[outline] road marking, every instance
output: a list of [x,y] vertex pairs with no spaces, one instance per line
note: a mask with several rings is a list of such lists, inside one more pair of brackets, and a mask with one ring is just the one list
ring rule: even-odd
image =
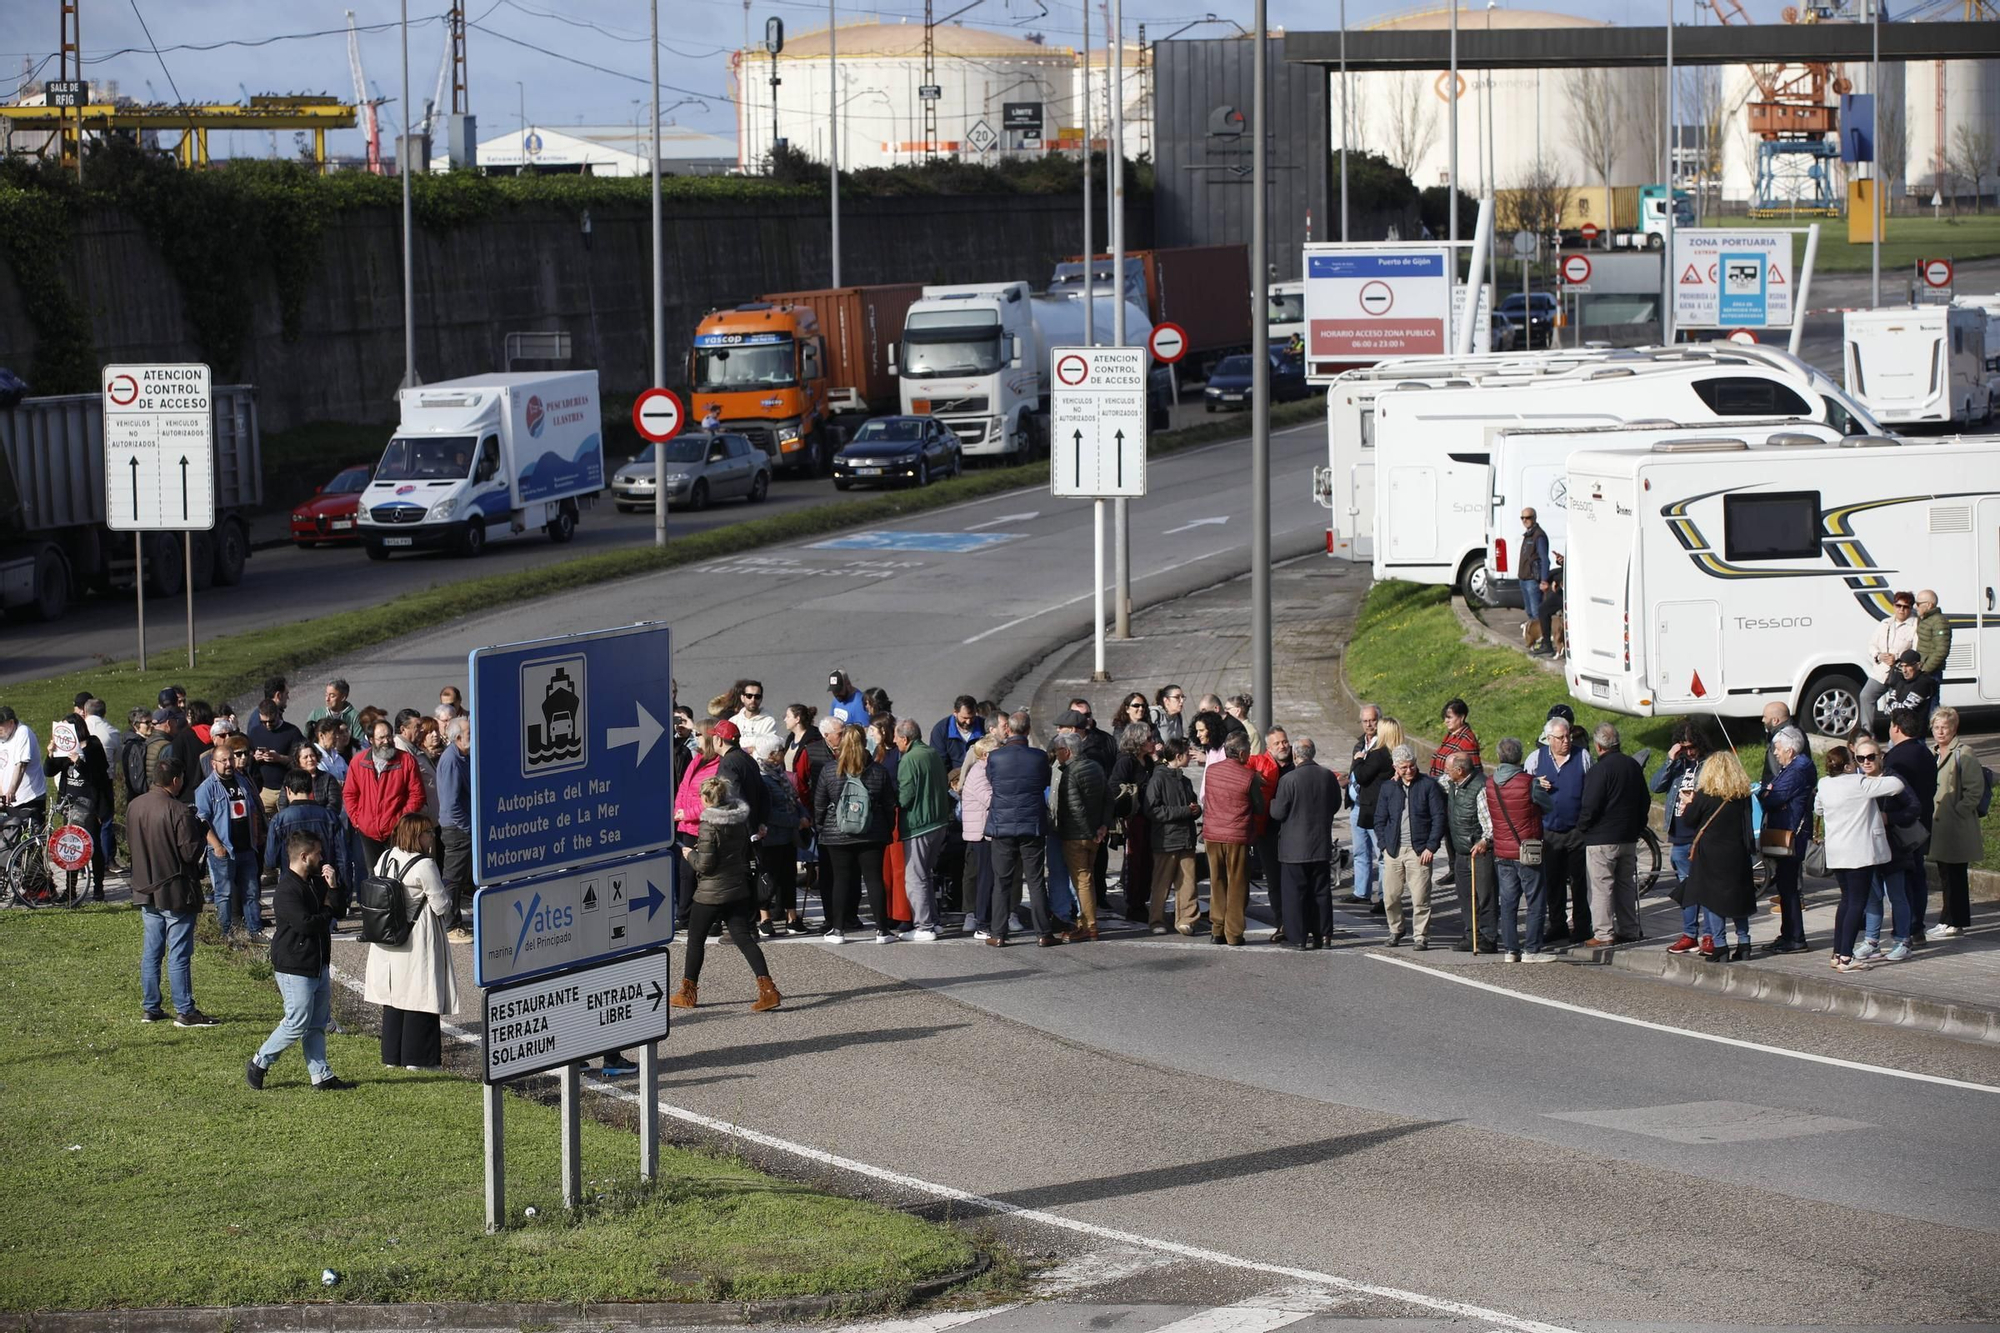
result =
[[[962,640],[962,645],[970,645],[1034,619],[1091,599],[1095,593],[1087,592],[1080,595],[1016,618]],[[1158,576],[1185,566],[1239,549],[1233,546],[1215,550],[1171,564],[1132,579],[1134,583]]]
[[1323,1290],[1307,1288],[1275,1292],[1226,1306],[1212,1308],[1156,1328],[1151,1333],[1268,1333],[1313,1317],[1336,1305],[1344,1303],[1343,1299]]
[[[1574,1329],[1508,1314],[1469,1303],[1356,1280],[1306,1269],[1271,1264],[1200,1247],[1095,1224],[928,1181],[675,1106],[662,1099],[658,1110],[673,1119],[819,1164],[935,1197],[1117,1244],[1207,1264],[1275,1276],[1294,1282],[1419,1306],[1446,1315],[1489,1323],[1515,1333],[1579,1333]],[[441,1033],[461,1043],[483,1046],[482,1036],[454,1023],[441,1021]],[[605,1095],[637,1105],[637,1093],[593,1077],[592,1085]],[[359,997],[366,992],[361,981],[332,967],[332,977]]]
[[1047,1300],[1084,1290],[1106,1286],[1175,1262],[1170,1256],[1144,1251],[1126,1251],[1118,1253],[1094,1252],[1076,1257],[1035,1277],[1033,1297],[969,1310],[949,1311],[891,1321],[869,1321],[838,1326],[827,1333],[940,1333],[1016,1310],[1038,1301]]
[[1846,1060],[1668,1025],[1525,993],[1448,973],[1418,963],[1371,952],[1366,957],[1436,978],[1534,1004],[1622,1024],[1748,1050],[1857,1071],[1986,1093],[2000,1093],[2000,1086],[1991,1085]]
[[1199,527],[1209,525],[1225,525],[1229,519],[1225,516],[1198,519],[1174,529],[1165,530],[1161,535],[1173,535],[1192,530]]
[[1006,515],[979,523],[968,525],[965,530],[969,532],[1016,522],[1026,522],[1039,517],[1039,511],[1027,511],[1022,513]]

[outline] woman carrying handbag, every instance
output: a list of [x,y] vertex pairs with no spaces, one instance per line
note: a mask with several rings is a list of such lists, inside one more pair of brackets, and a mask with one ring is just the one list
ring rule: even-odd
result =
[[1683,798],[1682,818],[1697,829],[1689,848],[1688,873],[1679,890],[1683,907],[1697,907],[1701,912],[1700,956],[1707,961],[1721,961],[1720,947],[1726,943],[1726,925],[1734,923],[1738,943],[1727,956],[1731,961],[1747,961],[1751,953],[1749,918],[1755,906],[1749,777],[1733,751],[1720,751],[1702,760],[1694,791]]
[[370,944],[363,999],[381,1006],[381,1051],[383,1065],[413,1070],[441,1067],[441,1015],[457,1011],[458,999],[446,930],[453,911],[453,895],[444,883],[438,862],[437,826],[429,816],[417,813],[403,815],[395,827],[391,845],[380,855],[371,873],[399,881],[404,887],[409,936],[401,945]]

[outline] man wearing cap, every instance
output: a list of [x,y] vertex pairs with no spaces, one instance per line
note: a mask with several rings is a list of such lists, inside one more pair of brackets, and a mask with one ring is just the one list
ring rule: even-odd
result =
[[1903,652],[1896,658],[1895,673],[1880,700],[1879,711],[1888,715],[1905,708],[1916,714],[1919,725],[1916,734],[1922,735],[1928,727],[1930,714],[1937,705],[1939,686],[1938,676],[1925,670],[1919,650],[1911,649]]
[[238,735],[221,738],[210,753],[210,776],[199,786],[194,806],[204,825],[209,869],[218,923],[225,937],[239,920],[253,939],[261,938],[262,916],[259,885],[263,814],[254,779],[247,772],[248,741]]
[[1877,700],[1899,680],[1895,662],[1902,653],[1915,648],[1918,626],[1913,612],[1915,597],[1910,591],[1897,591],[1892,595],[1892,615],[1876,623],[1869,645],[1869,678],[1862,688],[1859,706],[1859,728],[1872,735],[1878,724]]
[[149,769],[160,753],[172,753],[180,762],[184,780],[177,794],[180,800],[191,809],[195,806],[195,796],[204,775],[204,751],[187,723],[185,714],[179,707],[162,707],[153,714],[155,729],[154,741],[158,743],[158,751],[149,745],[147,757]]
[[833,700],[827,714],[847,724],[866,727],[870,718],[862,692],[844,670],[837,669],[829,673],[827,688]]
[[1395,777],[1381,787],[1376,799],[1374,829],[1383,857],[1384,900],[1393,948],[1410,933],[1404,922],[1403,901],[1407,890],[1413,907],[1415,946],[1418,950],[1428,949],[1433,864],[1445,837],[1447,814],[1443,793],[1435,780],[1418,771],[1414,750],[1404,743],[1391,751]]

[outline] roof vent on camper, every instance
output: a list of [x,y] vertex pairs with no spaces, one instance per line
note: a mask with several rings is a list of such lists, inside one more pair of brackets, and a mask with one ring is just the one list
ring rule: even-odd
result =
[[1749,449],[1747,443],[1740,438],[1728,437],[1697,437],[1672,440],[1663,440],[1655,442],[1652,447],[1652,452],[1669,453],[1692,453],[1742,451]]
[[1854,448],[1899,447],[1903,441],[1896,438],[1877,435],[1851,435],[1841,439],[1839,447]]
[[1631,368],[1617,367],[1593,370],[1588,377],[1591,381],[1632,376],[1636,373]]
[[1820,437],[1806,432],[1787,431],[1772,433],[1764,442],[1767,447],[1797,447],[1820,446],[1828,443]]

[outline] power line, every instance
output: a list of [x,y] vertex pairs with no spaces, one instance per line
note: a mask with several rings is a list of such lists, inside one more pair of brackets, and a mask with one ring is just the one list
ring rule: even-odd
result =
[[[232,47],[259,48],[286,41],[338,36],[344,39],[348,29],[342,28],[280,34],[257,39],[229,39],[205,44],[185,43],[167,46],[128,47],[84,57],[84,63],[100,63],[131,54],[152,54],[158,57],[164,52],[209,52]],[[370,33],[397,30],[400,23],[390,23],[357,26],[357,31]],[[411,28],[442,21],[442,15],[412,21]]]

